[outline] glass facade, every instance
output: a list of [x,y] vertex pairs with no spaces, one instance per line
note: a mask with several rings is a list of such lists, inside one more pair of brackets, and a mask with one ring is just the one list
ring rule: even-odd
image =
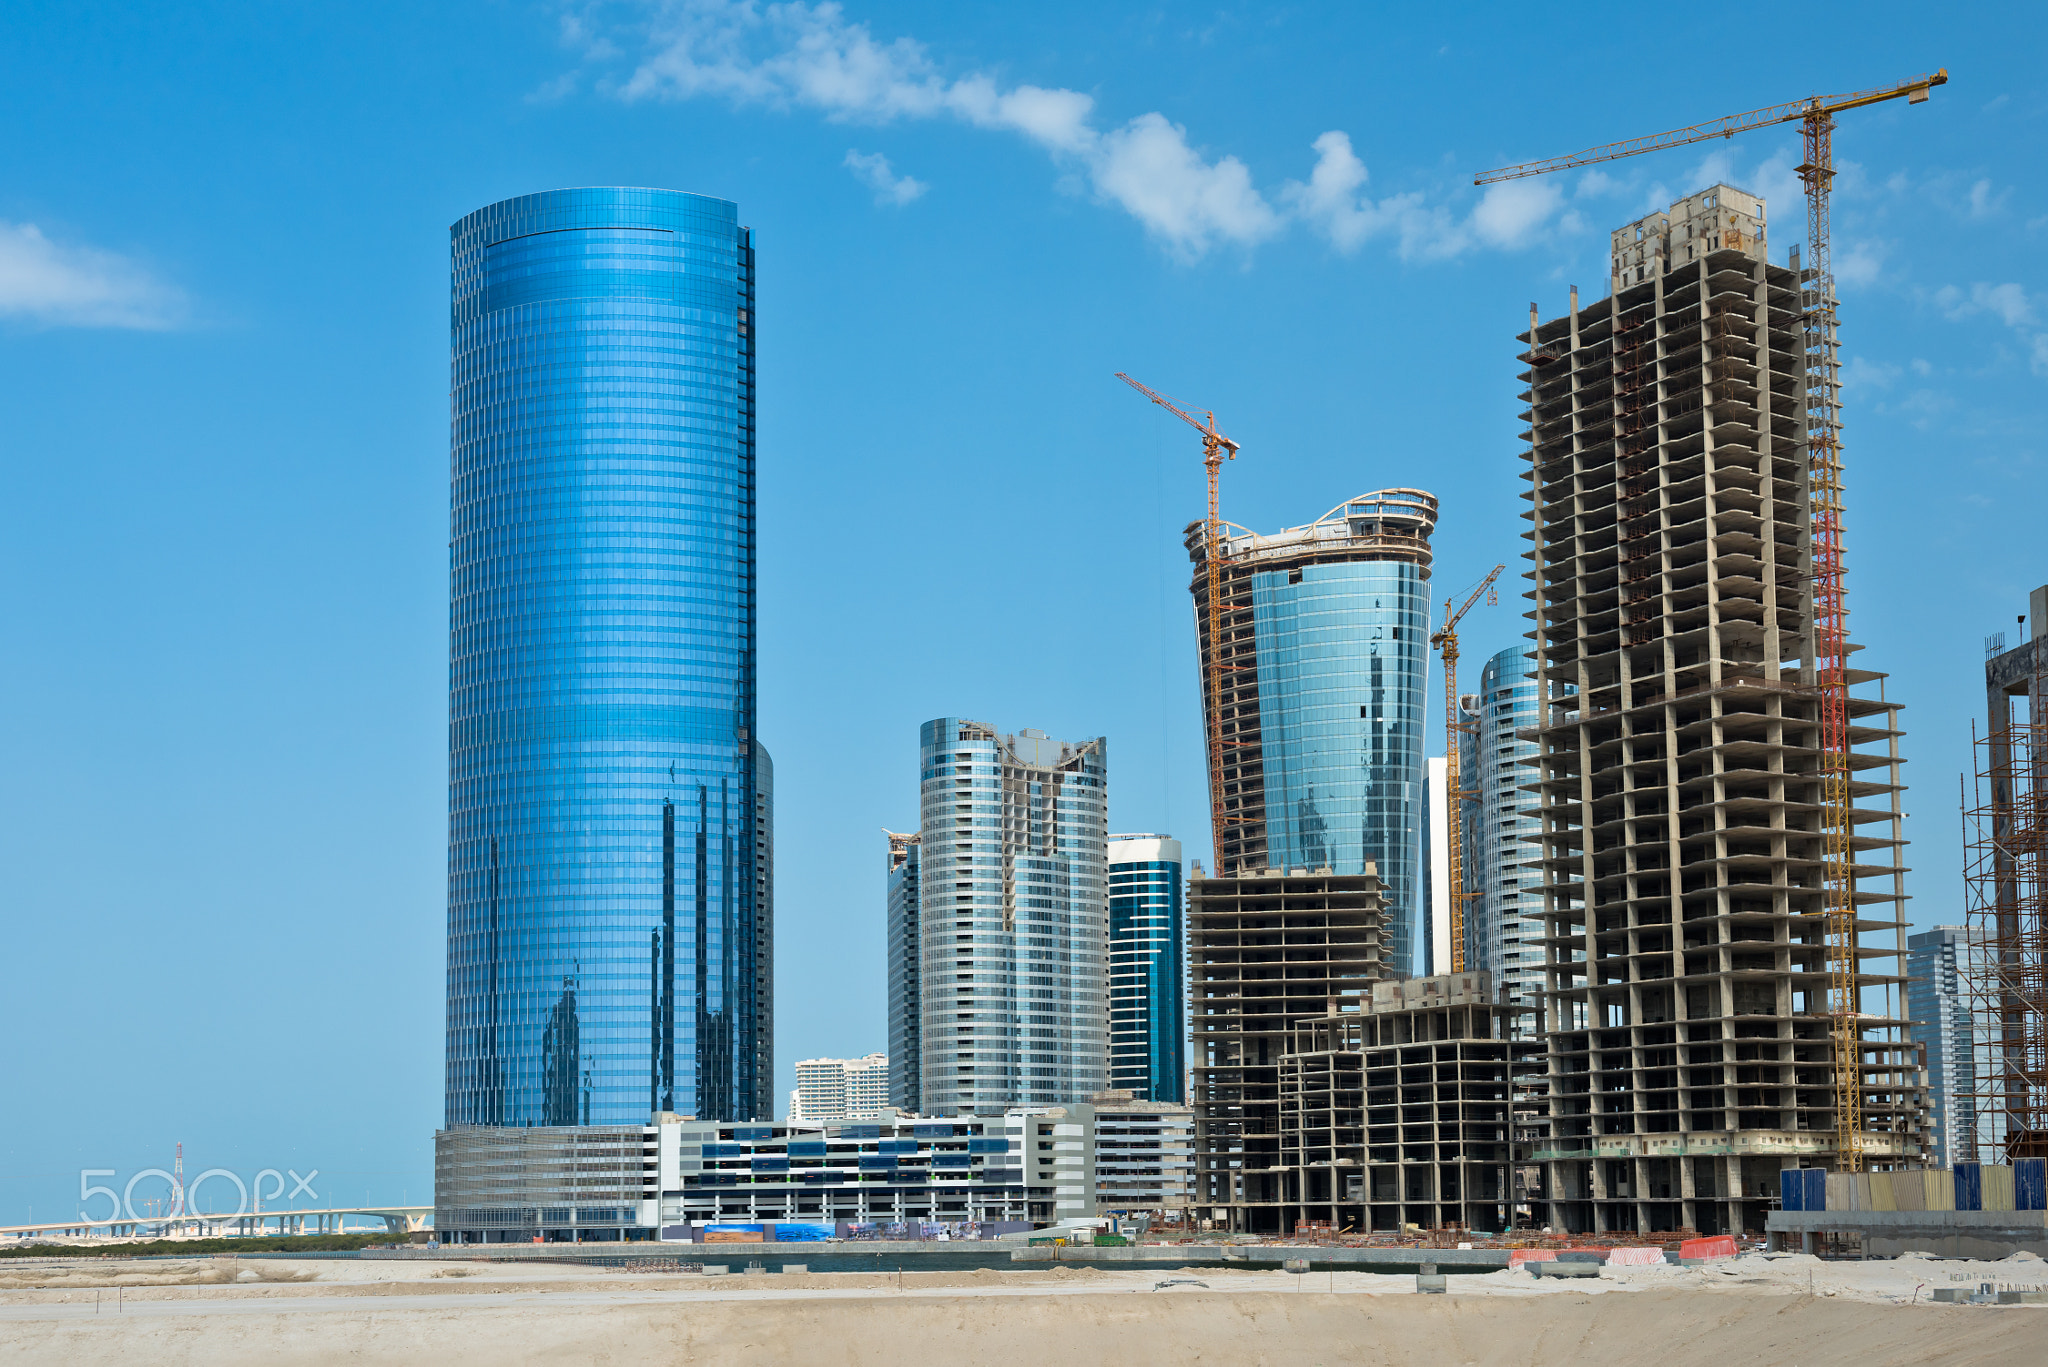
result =
[[906,1112],[921,1113],[920,958],[923,951],[920,912],[920,835],[886,832],[889,844],[885,915],[887,967],[888,1088],[890,1104]]
[[1106,739],[1064,743],[1032,729],[1002,735],[984,723],[941,717],[920,728],[921,796],[917,875],[919,1101],[930,1115],[991,1115],[1013,1107],[1066,1104],[1103,1089],[1107,1072]]
[[1185,953],[1182,849],[1179,840],[1159,835],[1111,835],[1108,850],[1109,966],[1109,1087],[1129,1091],[1138,1100],[1179,1103],[1185,1099]]
[[1383,885],[1388,906],[1384,964],[1397,977],[1424,972],[1428,950],[1422,846],[1426,791],[1424,724],[1432,550],[1438,500],[1426,491],[1391,487],[1348,499],[1310,523],[1265,534],[1226,524],[1213,566],[1204,524],[1191,524],[1187,533],[1204,699],[1211,727],[1209,762],[1216,803],[1214,850],[1219,876],[1235,878],[1293,869],[1357,879],[1371,866]]
[[1460,787],[1477,798],[1461,802],[1461,851],[1466,892],[1466,964],[1492,974],[1500,1000],[1527,1009],[1530,1014],[1516,1017],[1512,1029],[1517,1038],[1536,1037],[1544,973],[1544,951],[1541,943],[1542,873],[1531,862],[1536,847],[1527,839],[1540,831],[1540,820],[1523,812],[1534,803],[1520,790],[1538,753],[1536,743],[1519,739],[1517,733],[1539,725],[1533,662],[1526,646],[1513,646],[1494,654],[1482,668],[1477,694],[1466,695],[1463,721],[1470,729],[1462,742]]
[[447,1125],[636,1125],[658,1110],[726,1120],[770,1116],[772,778],[755,734],[754,248],[733,203],[669,190],[559,190],[495,203],[455,223],[452,232],[450,796],[446,1108]]
[[1403,975],[1422,971],[1416,955],[1425,947],[1420,868],[1424,782],[1424,703],[1429,629],[1428,568],[1416,563],[1356,561],[1256,572],[1252,586],[1268,864],[1357,875],[1374,861],[1390,898],[1389,961]]
[[[1942,1167],[1977,1160],[1979,1150],[1975,1101],[1976,1031],[1963,975],[1970,959],[1968,932],[1961,926],[1938,926],[1908,937],[1907,1015],[1912,1021],[1912,1038],[1925,1046],[1927,1075],[1936,1131],[1932,1156]],[[1991,1036],[1997,1038],[1996,1022],[1992,1022]]]

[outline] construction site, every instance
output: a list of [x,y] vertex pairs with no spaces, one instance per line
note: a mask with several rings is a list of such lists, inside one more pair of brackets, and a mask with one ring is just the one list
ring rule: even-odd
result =
[[1299,1023],[1280,1065],[1281,1190],[1283,1227],[1403,1233],[1427,1229],[1501,1230],[1512,1226],[1515,1084],[1541,1068],[1539,1046],[1512,1036],[1513,1009],[1499,1003],[1486,973],[1457,973],[1377,982],[1365,998],[1331,1001],[1329,1014]]
[[1293,1229],[1300,1199],[1291,1193],[1283,1127],[1282,1068],[1299,1022],[1327,1012],[1333,999],[1356,997],[1385,975],[1382,936],[1387,911],[1383,887],[1375,872],[1348,877],[1324,872],[1266,870],[1233,878],[1192,879],[1189,913],[1194,1105],[1194,1206],[1223,1227],[1247,1232],[1282,1233]]
[[[1835,116],[1889,100],[1923,103],[1946,71],[1870,91],[1807,99],[1479,175],[1495,184],[1789,124],[1802,133],[1807,239],[1772,261],[1767,203],[1741,188],[1716,183],[1612,232],[1607,294],[1544,322],[1535,304],[1519,337],[1535,709],[1529,797],[1545,963],[1535,1067],[1506,1043],[1508,1010],[1478,996],[1415,1016],[1326,971],[1328,903],[1272,897],[1271,879],[1350,875],[1367,858],[1385,886],[1384,949],[1367,971],[1398,979],[1421,972],[1418,892],[1374,791],[1410,777],[1400,715],[1427,667],[1395,643],[1427,633],[1433,496],[1404,488],[1353,500],[1310,525],[1263,537],[1223,521],[1218,475],[1242,449],[1216,423],[1120,375],[1202,435],[1209,517],[1188,527],[1218,877],[1195,882],[1193,954],[1197,1203],[1229,1230],[1512,1226],[1519,1193],[1533,1223],[1564,1232],[1759,1234],[1788,1169],[1919,1169],[1932,1151],[1925,1065],[1904,1006],[1905,859],[1900,709],[1849,638],[1837,306],[1829,233]],[[1993,835],[2019,830],[2020,750],[2008,725],[1991,744],[1980,937],[2008,967],[1992,992],[2014,1025],[1992,1049],[2014,1144],[2040,1132],[2039,1007],[2015,944],[2040,926],[2022,853]],[[1502,572],[1498,566],[1428,638],[1444,667],[1452,974],[1464,971],[1463,807],[1480,796],[1460,789],[1457,623]],[[1431,1061],[1412,1090],[1398,1068],[1373,1085],[1377,1041],[1404,1036]],[[1339,738],[1360,670],[1357,741]],[[1294,939],[1326,946],[1296,964]]]
[[[1549,699],[1537,734],[1548,971],[1544,997],[1550,1100],[1549,1223],[1584,1229],[1759,1229],[1783,1165],[1920,1162],[1923,1100],[1900,998],[1904,877],[1898,716],[1875,671],[1843,667],[1847,751],[1829,755],[1815,584],[1812,487],[1800,416],[1806,373],[1798,267],[1768,263],[1763,202],[1716,185],[1614,234],[1614,293],[1525,333],[1536,662]],[[1830,810],[1830,776],[1844,770],[1847,809]],[[1833,991],[1849,993],[1852,1034],[1843,1037]],[[1846,864],[1830,869],[1831,844],[1845,828]],[[1849,912],[1830,912],[1831,879]]]
[[2012,650],[1986,651],[1986,728],[1975,738],[1976,774],[1966,797],[1966,966],[1963,974],[1974,1037],[1970,1066],[1955,1109],[1979,1161],[1991,1164],[2048,1156],[2048,717],[2043,710],[2048,657],[2038,634],[2048,619],[2048,585],[2032,591],[2027,618],[2037,635]]

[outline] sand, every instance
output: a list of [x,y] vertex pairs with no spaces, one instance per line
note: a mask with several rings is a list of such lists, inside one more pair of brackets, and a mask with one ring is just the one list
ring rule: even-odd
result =
[[2048,1360],[2048,1306],[1933,1306],[1927,1292],[1945,1286],[2048,1287],[2048,1266],[2034,1259],[1975,1264],[1922,1259],[1843,1264],[1791,1256],[1749,1257],[1710,1268],[1614,1268],[1596,1281],[1535,1279],[1523,1271],[1451,1277],[1449,1296],[1416,1295],[1413,1277],[1207,1269],[1146,1272],[1067,1267],[923,1274],[692,1275],[511,1264],[246,1259],[0,1268],[0,1363],[191,1364],[455,1362],[939,1367],[1046,1355],[1127,1364],[1371,1364],[1375,1367],[1490,1367],[1494,1364],[1804,1365],[2039,1364]]

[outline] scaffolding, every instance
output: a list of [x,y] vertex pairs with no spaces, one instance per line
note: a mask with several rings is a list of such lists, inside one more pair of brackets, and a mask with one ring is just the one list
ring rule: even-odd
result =
[[1965,815],[1965,876],[1967,903],[1967,949],[1964,979],[1972,1020],[1973,1046],[1968,1095],[1951,1100],[1974,1121],[1976,1156],[1987,1164],[2048,1155],[2048,721],[2041,706],[2043,653],[2031,643],[1987,662],[1987,691],[1991,704],[1988,732],[1975,737],[1975,789]]

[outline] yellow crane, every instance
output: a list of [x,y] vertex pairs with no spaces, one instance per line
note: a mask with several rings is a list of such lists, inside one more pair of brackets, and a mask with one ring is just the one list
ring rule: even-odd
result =
[[1861,1039],[1852,858],[1846,619],[1843,560],[1839,372],[1830,240],[1830,187],[1834,174],[1831,137],[1836,113],[1900,98],[1917,105],[1950,79],[1944,68],[1888,86],[1836,96],[1815,96],[1652,135],[1594,147],[1576,153],[1479,173],[1474,184],[1485,185],[1677,147],[1789,122],[1801,123],[1804,158],[1797,169],[1806,190],[1808,227],[1803,287],[1806,383],[1806,443],[1809,472],[1816,680],[1820,703],[1825,889],[1822,912],[1826,919],[1834,1048],[1836,1151],[1845,1170],[1861,1170],[1862,1090]]
[[1226,821],[1222,786],[1223,748],[1220,699],[1222,694],[1221,594],[1222,526],[1219,495],[1220,466],[1225,459],[1234,459],[1240,445],[1217,431],[1213,410],[1205,412],[1202,421],[1122,371],[1115,376],[1202,433],[1207,481],[1207,518],[1205,540],[1206,639],[1204,645],[1204,708],[1208,745],[1209,786],[1212,811],[1212,839],[1218,874],[1222,872],[1222,843]]
[[1498,563],[1453,613],[1450,599],[1446,599],[1444,625],[1430,637],[1430,644],[1438,649],[1442,658],[1445,686],[1446,761],[1446,814],[1449,898],[1451,911],[1450,946],[1450,972],[1465,971],[1465,904],[1471,895],[1464,892],[1462,874],[1462,803],[1479,795],[1461,788],[1459,733],[1466,728],[1458,721],[1459,703],[1456,675],[1459,648],[1456,625],[1483,595],[1489,592],[1506,565]]

